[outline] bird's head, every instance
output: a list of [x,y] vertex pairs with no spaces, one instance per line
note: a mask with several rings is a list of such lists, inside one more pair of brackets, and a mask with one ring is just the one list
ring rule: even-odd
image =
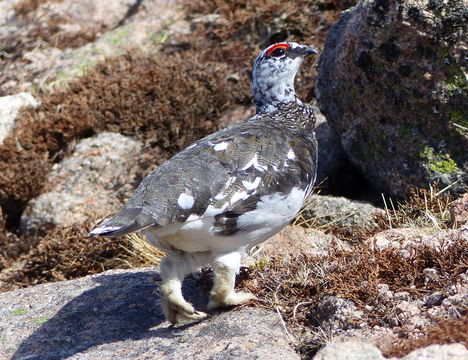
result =
[[257,112],[268,113],[275,111],[283,103],[296,102],[300,102],[296,95],[294,87],[294,80],[300,65],[305,58],[318,52],[314,48],[306,46],[293,42],[280,42],[272,45],[262,51],[255,61],[253,67],[253,76],[252,85],[254,98],[254,102],[256,106]]

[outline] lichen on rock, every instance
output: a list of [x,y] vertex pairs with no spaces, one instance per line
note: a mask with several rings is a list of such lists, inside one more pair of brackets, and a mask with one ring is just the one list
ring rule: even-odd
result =
[[462,192],[466,185],[466,169],[468,165],[466,128],[468,89],[466,85],[466,60],[463,54],[466,47],[466,24],[468,20],[468,9],[461,0],[423,2],[415,0],[362,0],[357,6],[343,13],[341,18],[330,30],[325,48],[319,60],[319,74],[316,92],[321,110],[326,115],[331,127],[339,134],[343,145],[350,158],[380,190],[397,197],[403,197],[413,187],[427,187],[429,183],[438,180],[445,186],[455,183],[451,190]]

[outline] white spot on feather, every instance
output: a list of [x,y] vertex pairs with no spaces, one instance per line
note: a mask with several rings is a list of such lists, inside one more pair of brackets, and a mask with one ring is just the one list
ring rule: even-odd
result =
[[288,159],[293,160],[294,160],[296,156],[295,155],[294,151],[291,149],[290,149],[287,155]]
[[221,151],[226,150],[229,144],[228,142],[223,142],[219,143],[215,145],[214,145],[213,149],[216,151]]
[[252,190],[257,188],[259,186],[261,179],[260,177],[256,177],[254,181],[250,182],[251,181],[245,181],[247,180],[242,181],[243,186],[248,190]]
[[205,211],[205,212],[203,215],[203,217],[212,217],[217,215],[223,212],[225,208],[229,205],[229,203],[225,203],[221,208],[216,208],[212,205],[209,205]]
[[253,166],[256,169],[262,171],[266,171],[267,169],[267,167],[260,164],[259,164],[258,160],[258,156],[256,153],[252,158],[241,170],[245,170]]
[[245,170],[251,167],[252,166],[257,167],[258,165],[258,157],[256,153],[252,158],[241,170]]
[[244,200],[244,199],[248,198],[249,195],[244,191],[240,192],[238,192],[234,193],[230,200],[231,205],[232,204],[240,200]]
[[228,189],[231,185],[236,179],[236,177],[230,177],[226,183],[224,187],[224,189]]
[[191,214],[186,220],[186,221],[190,221],[197,220],[201,217],[200,216],[196,214]]
[[227,194],[223,192],[221,192],[217,194],[214,198],[214,200],[221,200],[225,198]]
[[192,208],[192,207],[194,203],[194,198],[189,194],[185,193],[181,193],[179,196],[177,201],[179,206],[183,209],[186,210]]

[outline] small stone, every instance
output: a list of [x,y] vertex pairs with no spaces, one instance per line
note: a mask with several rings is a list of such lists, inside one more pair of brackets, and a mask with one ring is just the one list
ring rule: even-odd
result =
[[15,121],[21,109],[30,106],[37,107],[39,103],[31,94],[27,93],[19,93],[19,94],[1,97],[0,98],[0,146],[4,140],[14,128]]
[[439,273],[436,269],[432,268],[427,268],[423,270],[424,277],[424,281],[425,285],[429,284],[431,282],[435,282],[439,280]]
[[446,296],[440,292],[434,292],[426,297],[425,300],[425,305],[430,308],[430,307],[437,306],[441,305],[443,300],[447,297]]
[[258,255],[271,257],[280,256],[286,253],[297,253],[302,252],[307,254],[324,255],[328,254],[329,249],[335,246],[340,249],[345,250],[350,250],[350,245],[330,234],[326,234],[322,231],[310,228],[306,228],[296,225],[289,225],[277,234],[258,247],[262,250]]
[[342,197],[338,197],[312,194],[303,207],[299,215],[299,219],[303,218],[305,220],[313,226],[326,226],[330,225],[342,227],[354,227],[366,229],[372,229],[376,227],[375,216],[384,212],[382,210],[368,203],[361,201],[352,200]]
[[396,292],[398,293],[394,293],[394,296],[395,300],[402,301],[409,301],[410,299],[410,294],[407,292]]
[[389,284],[381,283],[377,285],[377,290],[380,297],[385,300],[391,300],[394,298],[394,294],[390,289],[388,285]]
[[312,312],[311,317],[319,322],[322,329],[330,330],[360,328],[360,321],[365,316],[361,310],[357,310],[356,307],[352,301],[333,296],[328,296],[321,301],[317,306],[316,310]]
[[350,341],[338,342],[332,342],[328,343],[321,349],[317,353],[314,358],[314,360],[384,360],[385,359],[378,348],[368,342],[360,340],[348,340]]

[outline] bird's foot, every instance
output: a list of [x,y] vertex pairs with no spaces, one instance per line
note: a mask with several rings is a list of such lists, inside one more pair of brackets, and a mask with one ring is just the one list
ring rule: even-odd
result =
[[208,316],[206,313],[199,311],[195,310],[193,306],[189,303],[182,299],[183,300],[174,301],[174,299],[167,298],[163,298],[161,301],[161,305],[167,321],[175,325],[184,325],[200,321],[204,319]]
[[256,296],[250,293],[246,292],[232,292],[225,296],[221,296],[218,294],[212,294],[208,303],[207,308],[209,310],[226,307],[232,306],[239,305],[252,300],[256,300],[257,298]]

